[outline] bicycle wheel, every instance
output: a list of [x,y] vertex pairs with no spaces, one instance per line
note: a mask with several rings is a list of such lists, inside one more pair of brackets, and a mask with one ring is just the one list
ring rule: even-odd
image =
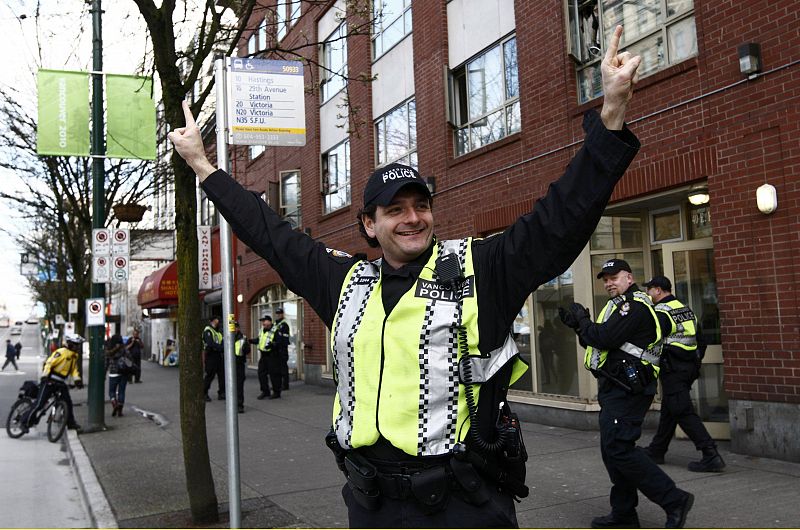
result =
[[58,441],[66,428],[68,413],[67,407],[65,402],[57,399],[49,411],[47,422],[47,430],[48,440],[54,443]]
[[22,419],[34,405],[29,398],[19,398],[12,406],[6,422],[6,430],[9,437],[15,439],[20,437],[26,432],[23,430]]

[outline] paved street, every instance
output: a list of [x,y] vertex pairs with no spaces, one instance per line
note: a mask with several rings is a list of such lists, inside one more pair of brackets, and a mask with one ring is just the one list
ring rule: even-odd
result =
[[38,334],[38,325],[24,324],[22,335],[10,335],[10,328],[0,328],[0,340],[4,347],[6,336],[16,343],[19,339],[23,346],[20,359],[16,361],[20,369],[16,373],[10,364],[0,375],[0,416],[4,422],[0,436],[0,490],[0,497],[3,501],[3,508],[0,512],[0,527],[6,528],[25,527],[64,527],[83,528],[92,526],[92,521],[80,493],[81,484],[71,461],[65,439],[54,444],[49,442],[43,429],[37,428],[19,439],[10,439],[5,430],[5,421],[12,404],[17,398],[17,390],[25,379],[38,380],[38,372],[43,360]]
[[[0,434],[0,468],[4,477],[14,477],[0,482],[0,498],[15,509],[1,511],[0,526],[5,527],[181,527],[190,526],[178,416],[178,370],[144,362],[142,384],[129,384],[124,418],[106,417],[107,431],[70,436],[66,443],[50,444],[44,435],[33,432],[16,441]],[[246,384],[246,413],[239,415],[243,527],[347,527],[346,511],[340,495],[343,479],[323,441],[330,419],[332,390],[296,382],[280,401],[257,401],[257,380],[251,371]],[[680,486],[698,497],[688,519],[688,527],[727,528],[797,528],[800,481],[800,464],[731,454],[725,442],[720,445],[728,467],[723,474],[697,474],[686,471],[686,464],[698,455],[687,441],[675,441],[664,468]],[[608,479],[599,457],[598,433],[523,423],[529,458],[527,475],[532,494],[517,506],[521,527],[567,528],[588,526],[592,517],[608,512]],[[223,519],[216,527],[227,527],[227,456],[223,401],[207,403],[207,431],[217,495],[222,507]],[[36,333],[26,328],[21,369],[27,373],[0,375],[0,406],[7,411],[22,380],[33,377],[40,360],[32,349]],[[641,496],[639,512],[643,527],[662,528],[664,516],[659,508]],[[78,422],[87,424],[86,391],[73,390]],[[88,514],[80,498],[88,498]],[[44,511],[41,497],[48,498]]]

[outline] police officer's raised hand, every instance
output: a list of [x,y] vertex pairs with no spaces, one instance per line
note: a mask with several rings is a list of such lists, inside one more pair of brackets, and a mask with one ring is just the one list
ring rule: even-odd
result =
[[576,330],[578,327],[578,321],[572,313],[572,312],[562,307],[559,307],[558,310],[559,317],[563,324],[572,329]]
[[210,163],[206,156],[199,127],[197,125],[187,102],[183,100],[182,105],[186,126],[176,129],[168,134],[168,138],[174,145],[176,150],[180,155],[194,171],[202,182],[205,178],[216,170]]
[[602,81],[604,97],[604,103],[601,112],[601,118],[607,128],[611,130],[622,130],[627,106],[633,94],[633,89],[638,79],[637,70],[641,62],[641,57],[632,55],[628,52],[617,53],[623,29],[619,24],[615,29],[601,65]]

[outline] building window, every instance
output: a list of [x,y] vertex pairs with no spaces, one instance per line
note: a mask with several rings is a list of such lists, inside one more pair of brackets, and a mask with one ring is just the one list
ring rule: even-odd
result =
[[219,224],[219,216],[216,207],[212,201],[203,193],[201,198],[200,211],[200,225],[207,226],[215,226]]
[[393,162],[399,162],[417,168],[416,119],[415,99],[410,99],[378,119],[375,124],[377,150],[377,165],[381,166]]
[[257,34],[254,32],[249,38],[247,42],[247,53],[249,57],[255,54],[257,50]]
[[697,43],[692,0],[567,0],[566,6],[569,23],[569,54],[577,64],[578,97],[581,104],[602,95],[602,83],[600,65],[607,44],[617,25],[623,25],[624,29],[620,49],[642,57],[642,62],[638,70],[640,77],[649,75],[697,54]]
[[255,159],[266,151],[266,146],[262,145],[249,145],[248,148],[249,154],[249,158],[251,161]]
[[350,173],[349,140],[346,140],[322,155],[322,179],[323,213],[329,213],[350,204]]
[[278,0],[276,7],[277,35],[278,41],[282,40],[286,35],[291,27],[296,23],[300,16],[301,12],[301,0]]
[[321,63],[320,73],[322,100],[323,103],[344,88],[346,83],[347,69],[347,54],[346,25],[344,22],[322,43]]
[[301,213],[300,186],[300,171],[291,171],[281,172],[280,179],[280,213],[284,219],[288,221],[294,228],[299,228],[301,220],[300,213]]
[[373,33],[372,37],[373,47],[373,59],[377,59],[390,49],[412,31],[411,0],[375,0],[372,7],[373,25]]
[[519,131],[521,127],[516,41],[515,37],[511,36],[498,43],[460,67],[453,69],[451,79],[451,118],[455,126],[456,157]]

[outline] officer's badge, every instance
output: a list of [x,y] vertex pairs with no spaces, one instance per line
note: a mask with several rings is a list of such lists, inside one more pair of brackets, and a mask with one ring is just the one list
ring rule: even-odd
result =
[[620,314],[621,316],[625,316],[629,313],[630,309],[630,303],[626,301],[620,308]]
[[330,248],[326,248],[326,251],[330,254],[335,257],[344,258],[350,258],[353,257],[349,254],[345,252],[335,249]]

